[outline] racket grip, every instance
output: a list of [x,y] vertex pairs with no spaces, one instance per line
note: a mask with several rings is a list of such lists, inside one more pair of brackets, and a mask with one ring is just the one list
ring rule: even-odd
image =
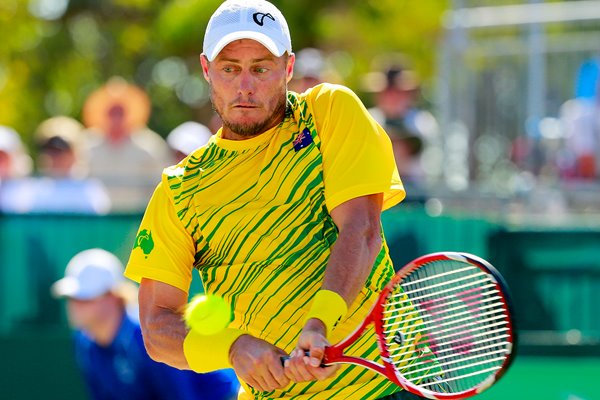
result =
[[[291,357],[287,356],[282,356],[281,358],[280,356],[281,365],[283,366],[285,365],[285,361],[289,359]],[[327,367],[330,365],[323,363],[321,363],[320,367],[323,368]],[[310,353],[309,351],[305,351],[305,356],[310,357]]]

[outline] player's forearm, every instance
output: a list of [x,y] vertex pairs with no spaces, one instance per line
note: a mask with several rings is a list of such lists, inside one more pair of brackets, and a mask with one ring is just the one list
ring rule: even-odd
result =
[[142,320],[142,327],[145,345],[148,353],[152,359],[172,366],[181,369],[189,369],[183,350],[183,342],[186,336],[187,332],[185,325],[182,321],[181,315],[165,308],[164,310],[154,312],[153,316]]
[[339,231],[338,237],[332,249],[321,288],[316,294],[306,317],[305,331],[320,332],[325,335],[329,335],[354,302],[365,283],[371,271],[382,244],[380,229],[378,201],[377,197],[366,197],[353,200],[335,209],[332,215]]
[[157,361],[182,369],[187,369],[188,367],[183,351],[183,344],[187,331],[181,315],[187,302],[187,293],[165,283],[148,279],[142,279],[139,292],[140,320],[145,346],[150,357]]
[[306,317],[308,324],[316,324],[315,319],[320,320],[325,327],[328,335],[333,330],[338,320],[344,316],[364,286],[371,271],[376,258],[381,249],[382,242],[380,229],[380,217],[383,199],[383,195],[379,193],[355,198],[341,204],[331,211],[331,215],[338,229],[338,237],[332,248],[321,289],[315,296],[310,309]]
[[382,243],[379,224],[374,221],[359,221],[341,229],[338,238],[333,247],[324,277],[322,288],[336,292],[345,300],[348,306],[352,304],[363,287],[371,271],[376,258],[381,249]]

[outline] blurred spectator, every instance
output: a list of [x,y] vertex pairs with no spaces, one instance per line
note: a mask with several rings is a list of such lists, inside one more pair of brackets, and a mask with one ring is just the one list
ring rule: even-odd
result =
[[578,98],[583,98],[592,99],[598,97],[600,86],[600,58],[594,57],[583,62],[580,67],[576,78],[575,97]]
[[560,162],[562,177],[587,180],[597,179],[600,175],[600,98],[598,94],[600,86],[597,69],[595,77],[591,71],[585,81],[594,86],[590,88],[578,87],[578,96],[565,102],[560,109],[560,119],[564,130],[565,142],[565,153]]
[[35,132],[35,140],[38,147],[37,168],[40,175],[59,178],[84,178],[87,174],[87,168],[83,146],[84,147],[86,143],[86,136],[83,125],[75,119],[65,116],[56,116],[43,121],[37,128]]
[[305,48],[296,52],[296,61],[294,67],[294,75],[292,80],[289,85],[289,89],[296,92],[301,93],[310,88],[320,83],[324,82],[324,75],[326,67],[326,60],[321,50],[314,48]]
[[83,112],[83,120],[86,127],[90,128],[92,143],[89,148],[89,176],[98,178],[106,185],[115,211],[136,211],[144,208],[156,185],[156,176],[160,175],[162,169],[171,164],[170,150],[164,139],[147,127],[151,109],[150,99],[142,89],[126,82],[120,78],[113,78],[105,85],[91,94],[85,102]]
[[67,314],[69,322],[74,330],[76,360],[85,380],[91,400],[112,399],[145,400],[150,399],[203,400],[225,400],[237,398],[239,384],[233,370],[222,370],[207,374],[198,374],[191,371],[182,371],[154,361],[146,353],[136,311],[135,303],[137,288],[123,278],[123,267],[118,258],[111,253],[101,249],[88,249],[77,254],[68,263],[64,277],[53,284],[51,290],[54,296],[67,299]]
[[110,209],[110,200],[103,184],[99,180],[85,178],[85,168],[81,159],[80,147],[83,140],[83,126],[77,121],[64,115],[44,120],[35,131],[35,142],[38,148],[37,166],[40,175],[32,177],[11,180],[5,184],[1,194],[2,198],[2,211],[9,213],[62,213],[107,214]]
[[427,111],[418,109],[416,105],[420,87],[419,83],[414,72],[397,65],[392,65],[383,71],[369,74],[365,80],[365,89],[375,93],[375,107],[368,109],[372,115],[384,128],[392,141],[396,162],[403,182],[417,184],[422,182],[425,176],[421,155],[427,142],[434,139],[438,134],[438,125],[432,114]]
[[21,179],[29,175],[32,169],[32,160],[26,151],[19,134],[14,129],[4,126],[0,126],[0,212],[9,212],[14,205],[19,205],[20,199],[15,194],[13,188]]
[[32,161],[25,148],[18,133],[12,128],[4,126],[0,126],[0,181],[7,179],[24,177],[30,174],[32,169]]
[[175,163],[177,163],[189,155],[196,149],[206,144],[212,136],[210,129],[204,125],[193,121],[189,121],[181,124],[172,130],[167,137],[167,142],[172,150]]

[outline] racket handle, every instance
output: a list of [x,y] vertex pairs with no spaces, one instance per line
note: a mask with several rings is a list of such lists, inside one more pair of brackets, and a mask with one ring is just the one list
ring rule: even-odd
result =
[[[281,364],[282,366],[286,363],[284,362],[290,358],[291,357],[287,356],[282,356],[283,357],[280,357]],[[320,367],[323,368],[327,367],[330,365],[323,363],[321,363]],[[310,357],[310,353],[309,351],[305,351],[305,356]]]

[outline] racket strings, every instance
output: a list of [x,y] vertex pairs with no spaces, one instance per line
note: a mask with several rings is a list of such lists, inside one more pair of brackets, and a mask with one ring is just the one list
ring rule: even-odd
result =
[[[461,304],[461,307],[457,307],[450,309],[445,309],[444,312],[452,311],[459,311],[450,315],[451,316],[443,316],[439,318],[442,320],[452,318],[456,321],[455,317],[463,315],[473,315],[468,311],[460,311],[458,310],[467,308],[467,304],[458,300],[455,302],[450,302],[447,304]],[[498,296],[496,297],[482,300],[480,304],[484,304],[479,306],[479,310],[492,309],[495,310],[489,313],[497,314],[498,305],[497,302],[502,299]],[[409,315],[413,316],[413,320],[420,320],[421,317],[412,304],[409,306],[403,307],[398,311],[404,312],[404,317]],[[396,319],[395,311],[384,311],[384,315],[391,314],[391,316],[383,318],[383,322]],[[493,302],[493,304],[485,304],[487,302]],[[480,315],[486,315],[486,313],[480,313]],[[409,319],[405,317],[405,321],[409,321]],[[388,325],[393,326],[393,323]]]
[[[454,354],[446,355],[441,355],[449,351],[441,351],[436,354],[436,360],[439,361],[447,359],[452,359],[456,358]],[[498,347],[496,343],[490,345],[478,347],[477,351],[480,351],[497,349]],[[415,360],[420,358],[420,355],[414,355],[411,357],[402,359],[405,361],[410,361]],[[479,341],[475,344],[480,344],[485,343],[490,341],[482,340],[484,341]],[[506,350],[502,349],[498,352],[503,352]],[[392,359],[398,357],[398,355],[394,356],[396,357],[391,357]],[[508,338],[508,334],[503,337]],[[494,351],[487,353],[490,354]]]
[[[478,322],[471,322],[466,324],[460,325],[446,329],[441,329],[436,332],[436,340],[445,339],[461,335],[465,328],[474,327],[480,323]],[[502,326],[505,328],[499,329],[500,332],[504,331],[505,333],[508,329],[504,320],[496,322],[487,324],[488,328]],[[424,333],[428,332],[429,328],[424,329],[416,330],[412,333],[416,334],[419,333]],[[487,319],[489,320],[479,321],[485,323],[491,321],[496,321],[500,319],[500,318]],[[455,331],[459,331],[452,334],[447,335],[440,335],[445,333],[452,332]],[[398,348],[400,349],[409,347],[407,346]],[[397,329],[392,332],[396,333]],[[491,333],[490,331],[485,334]],[[440,336],[437,336],[438,333]]]
[[[465,296],[464,299],[458,299],[450,302],[437,298],[431,298],[432,295],[424,296],[415,296],[411,297],[411,301],[419,300],[430,299],[430,303],[429,309],[445,307],[450,304],[461,303],[465,303],[468,299],[473,303],[479,304],[482,300],[480,298],[482,289],[491,289],[490,293],[496,294],[498,293],[494,284],[489,284],[477,287],[477,294],[469,296]],[[393,306],[405,304],[406,296],[411,293],[402,293],[391,296],[391,299],[403,298],[404,300],[388,303],[389,306]],[[475,282],[470,284],[464,285],[460,288],[456,287],[451,290],[449,289],[444,292],[438,292],[434,295],[438,296],[444,293],[454,292],[458,289],[486,282],[485,280],[481,282]],[[405,309],[413,308],[412,304],[404,307],[396,307],[395,310],[402,311]],[[488,301],[492,300],[491,298],[487,298],[482,301]],[[433,304],[437,302],[439,304]]]
[[[453,281],[446,280],[447,277],[451,275],[458,275],[467,272],[473,271],[474,267],[472,265],[468,265],[461,268],[456,268],[447,270],[443,272],[438,272],[435,276],[429,275],[424,275],[417,279],[413,279],[409,281],[404,281],[402,285],[405,289],[412,286],[423,287],[425,283],[432,280],[436,280],[442,284],[448,284]],[[427,285],[428,287],[432,287],[431,285]],[[481,270],[477,270],[478,273]]]
[[[480,299],[481,295],[479,292],[473,296],[465,297],[464,300],[458,299],[451,301],[444,302],[440,302],[439,299],[435,299],[430,302],[431,303],[429,307],[430,310],[434,310],[437,308],[447,308],[448,305],[456,304],[467,305],[471,304],[475,305],[479,305],[483,302],[493,301],[502,299],[497,295],[497,291],[489,292],[490,296],[489,296],[482,300]],[[398,311],[402,312],[404,308],[408,309],[411,308],[415,308],[411,305],[407,307],[398,307]],[[494,288],[491,284],[486,286],[479,288],[481,289]],[[417,297],[417,299],[413,298],[413,300],[419,300]],[[402,304],[402,302],[398,302],[397,304]],[[434,304],[437,300],[438,304]]]
[[419,385],[422,386],[431,385],[435,383],[447,383],[470,377],[473,377],[479,375],[489,376],[490,373],[497,372],[498,368],[494,367],[490,368],[478,370],[474,372],[463,374],[456,376],[445,378],[436,377],[436,382],[429,381],[429,382]]
[[[505,322],[507,318],[500,311],[497,304],[480,306],[478,316],[476,321],[473,320],[473,314],[471,310],[466,310],[455,313],[451,315],[445,315],[440,317],[433,322],[428,319],[423,319],[419,313],[413,307],[413,311],[405,313],[402,320],[394,319],[394,317],[386,317],[383,325],[389,332],[393,332],[395,327],[400,328],[404,326],[408,323],[418,323],[422,328],[414,330],[413,333],[425,332],[435,328],[437,334],[444,330],[443,328],[450,328],[454,323],[461,329],[468,323],[472,326],[478,326],[481,324],[488,324],[498,320]],[[405,316],[411,316],[408,318]]]
[[[492,288],[496,287],[493,283],[489,283],[489,280],[481,280],[477,281],[471,281],[462,285],[453,286],[443,290],[433,291],[433,288],[426,288],[432,292],[418,296],[411,296],[415,293],[420,293],[423,289],[419,291],[419,290],[408,291],[403,294],[410,296],[411,300],[422,300],[429,299],[430,302],[443,301],[438,298],[443,294],[451,294],[455,293],[460,289],[465,289],[471,286],[481,289]],[[402,304],[399,302],[395,304]],[[396,297],[400,297],[397,294]]]
[[[437,377],[440,375],[436,373],[423,374],[423,372],[428,372],[432,370],[431,367],[428,366],[417,369],[412,369],[405,375],[418,377],[420,379],[424,379],[433,377]],[[457,365],[458,361],[453,362],[439,363],[437,366],[443,368],[445,373],[448,374],[449,372],[461,370],[467,367],[464,365]],[[488,359],[483,361],[474,361],[469,364],[469,367],[480,365],[486,365],[490,361],[497,361],[504,360],[504,356],[500,356],[502,357],[497,357]],[[475,360],[478,357],[464,357],[461,361]],[[484,370],[486,372],[480,371],[472,372],[473,375],[480,373],[485,373],[490,371]],[[448,381],[452,380],[451,377],[443,380]],[[491,352],[494,354],[499,354],[499,352]],[[455,378],[460,379],[460,376]],[[489,370],[495,370],[493,368]]]
[[[489,305],[485,305],[479,308],[480,311],[490,309],[491,311],[480,312],[476,321],[473,320],[472,312],[468,310],[457,312],[450,316],[442,316],[434,322],[437,335],[444,333],[471,327],[478,327],[483,324],[489,328],[500,325],[506,326],[505,316],[498,312],[498,307],[496,303]],[[394,318],[393,316],[383,318],[384,321],[383,328],[390,332],[395,332],[394,328],[400,327],[408,322],[419,322],[422,328],[414,330],[413,334],[425,332],[432,328],[430,321],[422,319],[418,312],[413,311],[404,315],[405,317],[410,315],[410,318],[405,318],[401,321],[396,320],[390,323]],[[454,310],[458,311],[461,307],[456,307]],[[497,301],[500,297],[493,297]]]
[[510,353],[509,321],[503,299],[494,280],[479,268],[457,259],[426,264],[411,273],[392,291],[384,308],[383,328],[390,359],[397,369],[408,381],[427,389],[453,393],[472,388],[480,384],[492,373],[500,369]]
[[[405,291],[407,295],[417,292],[421,292],[422,288],[426,286],[428,289],[432,290],[438,287],[455,287],[454,283],[464,282],[465,276],[460,276],[451,280],[445,280],[441,282],[435,283],[428,283],[434,281],[438,281],[443,278],[450,274],[446,273],[438,276],[433,277],[429,277],[411,282],[405,282],[403,285]],[[470,275],[469,278],[473,278],[478,277],[484,278],[483,281],[487,281],[487,276],[484,272],[479,272]],[[466,268],[459,271],[463,272],[469,272],[467,270],[472,268]],[[408,290],[408,289],[413,286],[417,289]]]

